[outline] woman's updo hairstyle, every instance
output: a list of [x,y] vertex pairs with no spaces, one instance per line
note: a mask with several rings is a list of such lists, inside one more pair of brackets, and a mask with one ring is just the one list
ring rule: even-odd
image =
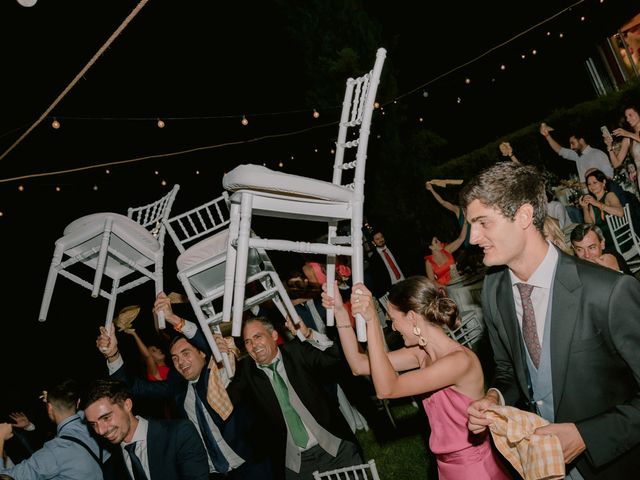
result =
[[459,316],[458,308],[454,301],[448,296],[444,287],[437,285],[426,277],[422,276],[413,276],[394,284],[389,293],[389,302],[400,311],[406,314],[411,310],[423,316],[430,322],[440,326],[446,326],[451,329],[454,329]]

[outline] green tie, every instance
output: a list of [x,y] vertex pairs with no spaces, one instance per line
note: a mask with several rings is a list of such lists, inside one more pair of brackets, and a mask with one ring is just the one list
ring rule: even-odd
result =
[[306,447],[308,440],[308,435],[305,427],[300,417],[293,407],[290,402],[288,389],[286,383],[277,370],[279,359],[273,363],[262,367],[269,368],[273,373],[273,381],[274,389],[288,428],[296,445],[302,448]]

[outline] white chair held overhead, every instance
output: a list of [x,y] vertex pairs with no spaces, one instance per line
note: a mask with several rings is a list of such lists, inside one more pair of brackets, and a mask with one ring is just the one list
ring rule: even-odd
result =
[[[640,268],[640,240],[635,233],[634,226],[632,222],[630,207],[628,202],[624,207],[624,213],[623,217],[618,217],[614,215],[607,215],[606,220],[613,239],[615,248],[624,258],[632,273],[636,273]],[[612,247],[606,244],[606,247],[610,248]]]
[[[193,209],[165,220],[165,227],[180,253],[177,259],[178,277],[189,300],[201,328],[217,361],[224,361],[229,376],[233,376],[227,359],[220,354],[211,332],[219,333],[219,324],[223,321],[230,321],[229,317],[223,317],[221,305],[217,305],[216,301],[224,296],[226,260],[229,230],[229,203],[227,191],[222,195]],[[245,300],[242,310],[246,310],[271,299],[283,316],[290,315],[294,322],[298,322],[298,316],[279,277],[264,250],[260,249],[252,249],[249,254],[246,284],[258,282],[262,287],[254,294]]]
[[[156,294],[163,290],[163,262],[165,227],[163,221],[168,216],[180,186],[176,184],[169,193],[153,203],[135,208],[129,208],[127,216],[111,212],[95,213],[78,218],[64,229],[63,236],[56,241],[52,262],[49,271],[39,314],[39,321],[46,320],[53,292],[58,274],[88,289],[94,298],[101,296],[109,300],[105,326],[109,328],[113,319],[117,295],[151,280],[155,282]],[[111,279],[110,289],[102,288],[102,280],[105,275]],[[164,317],[159,315],[158,321],[160,328],[164,328]],[[123,279],[126,283],[120,284]]]
[[323,472],[313,471],[313,480],[380,480],[375,461],[371,458],[367,463]]
[[[226,174],[223,179],[223,188],[234,193],[231,198],[231,217],[223,311],[225,316],[229,315],[233,306],[233,336],[240,336],[248,253],[251,248],[321,254],[327,255],[327,283],[332,294],[335,271],[336,255],[350,256],[354,283],[363,282],[363,213],[365,170],[370,129],[378,85],[386,53],[381,47],[377,52],[375,64],[372,70],[359,78],[347,80],[335,152],[332,182],[274,171],[259,165],[241,165]],[[314,243],[295,241],[288,239],[265,239],[251,236],[252,215],[257,215],[323,222],[328,226],[327,243]],[[350,237],[341,237],[336,234],[339,221],[350,222]],[[358,317],[357,322],[358,338],[362,341],[366,340],[364,320]],[[327,313],[327,325],[333,324],[332,312]]]

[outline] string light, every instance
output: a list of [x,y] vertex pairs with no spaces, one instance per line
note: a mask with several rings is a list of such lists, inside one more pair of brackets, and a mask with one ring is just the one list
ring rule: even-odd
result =
[[162,129],[163,128],[165,127],[165,123],[162,119],[158,118],[157,123],[158,128]]
[[374,109],[379,109],[380,107],[380,103],[376,101],[375,103],[374,101]]
[[19,185],[18,187],[18,191],[22,192],[24,191],[24,187],[23,185]]
[[526,55],[525,54],[521,54],[521,58],[524,60],[526,57]]
[[105,175],[106,173],[107,175],[111,173],[109,169],[106,169],[105,171]]
[[317,119],[320,115],[318,111],[314,108],[313,111],[313,117]]
[[427,90],[423,90],[422,94],[424,98],[426,98],[430,95],[429,94]]
[[248,121],[245,115],[243,115],[242,118],[241,123],[243,126],[247,126],[249,122]]
[[60,123],[55,117],[51,124],[52,128],[56,129],[56,130],[60,128]]
[[281,160],[278,165],[281,169],[283,167],[283,163]]
[[159,171],[157,170],[155,170],[154,173],[155,175],[159,175]]
[[167,184],[166,180],[163,179],[161,182],[162,187],[163,186],[166,186]]
[[465,84],[467,84],[467,85],[471,83],[471,79],[470,78],[466,78],[465,80]]
[[502,71],[506,70],[506,66],[505,64],[501,64],[500,66],[500,70]]
[[531,53],[533,54],[531,55],[537,55],[538,51],[537,53],[537,49],[533,49]]
[[195,172],[196,175],[199,175],[200,173],[199,169],[198,171],[197,169]]
[[94,183],[93,190],[94,191],[98,191],[98,185],[95,185]]
[[56,186],[55,189],[56,192],[61,192],[61,188],[58,186]]

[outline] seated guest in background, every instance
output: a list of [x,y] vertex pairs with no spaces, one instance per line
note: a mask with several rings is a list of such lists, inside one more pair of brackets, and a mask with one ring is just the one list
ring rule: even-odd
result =
[[614,192],[609,190],[609,180],[605,174],[599,170],[592,170],[587,175],[587,187],[590,193],[581,197],[579,202],[582,209],[585,222],[597,225],[601,229],[607,245],[613,245],[613,240],[606,219],[606,215],[614,215],[620,217],[624,217],[624,210],[620,198]]
[[602,231],[598,226],[591,224],[579,224],[571,231],[571,243],[576,256],[585,260],[631,275],[633,275],[622,255],[614,249],[607,249],[606,243]]
[[196,429],[189,421],[184,419],[162,420],[147,419],[133,414],[133,401],[125,383],[114,379],[99,379],[92,384],[87,395],[85,411],[88,424],[98,434],[114,445],[120,445],[112,454],[111,462],[105,470],[105,478],[121,479],[132,478],[136,480],[151,479],[155,480],[194,479],[206,480],[210,477],[206,451]]
[[77,410],[80,399],[80,386],[73,379],[66,379],[44,393],[43,397],[49,418],[57,424],[56,437],[46,443],[30,457],[7,469],[4,463],[4,442],[13,436],[12,425],[7,423],[0,424],[0,473],[9,475],[19,480],[44,479],[86,479],[99,480],[103,478],[101,462],[110,456],[100,448],[83,422],[84,412]]
[[451,277],[452,269],[457,273],[455,260],[453,254],[463,243],[466,233],[467,226],[466,223],[458,238],[450,243],[444,243],[434,236],[430,245],[431,254],[424,257],[425,262],[426,276],[432,281],[444,286],[448,285],[452,279]]

